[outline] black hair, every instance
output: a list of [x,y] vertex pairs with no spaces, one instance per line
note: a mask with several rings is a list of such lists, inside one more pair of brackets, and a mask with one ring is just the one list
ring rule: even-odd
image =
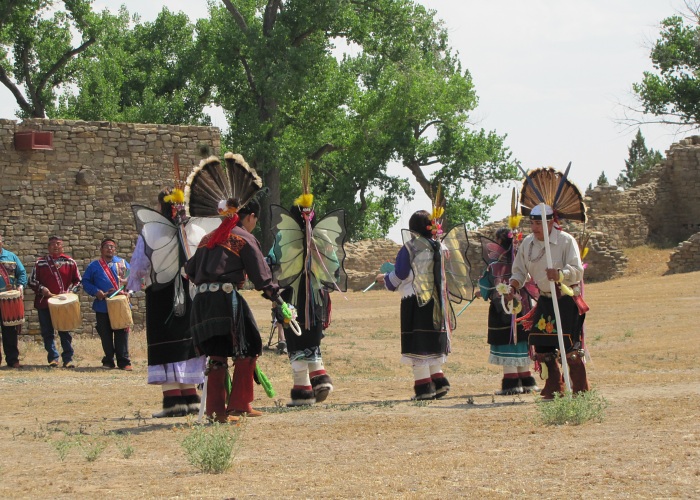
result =
[[496,231],[495,235],[495,239],[497,243],[507,250],[512,247],[512,231],[508,228],[501,228]]
[[100,244],[100,248],[103,248],[106,243],[108,242],[112,242],[116,247],[116,241],[112,238],[107,237],[102,240]]
[[242,207],[238,211],[239,217],[242,218],[247,215],[251,214],[255,214],[259,219],[261,208],[260,203],[255,199],[251,199]]
[[432,224],[431,217],[430,213],[424,210],[421,210],[416,212],[410,217],[409,222],[409,229],[414,232],[420,235],[429,239],[432,238],[432,232],[429,228]]

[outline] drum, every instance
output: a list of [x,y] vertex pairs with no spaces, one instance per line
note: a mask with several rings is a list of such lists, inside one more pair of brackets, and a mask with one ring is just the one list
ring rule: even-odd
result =
[[52,323],[54,329],[63,332],[69,332],[81,327],[82,323],[79,298],[75,293],[66,293],[50,297],[47,301]]
[[25,323],[24,312],[24,304],[19,290],[11,290],[0,293],[0,313],[2,316],[2,323],[6,326],[16,326]]
[[133,324],[132,315],[128,298],[126,295],[121,294],[111,298],[105,299],[106,301],[110,322],[112,329],[117,330],[128,328]]

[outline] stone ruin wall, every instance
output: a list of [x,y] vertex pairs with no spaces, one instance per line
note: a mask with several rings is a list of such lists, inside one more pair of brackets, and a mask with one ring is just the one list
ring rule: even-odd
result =
[[671,255],[668,264],[669,269],[668,274],[683,273],[687,272],[700,271],[700,231],[681,243],[675,249]]
[[[159,191],[173,182],[173,154],[178,153],[183,179],[200,160],[199,150],[205,147],[218,154],[220,147],[220,131],[213,127],[177,126],[33,119],[20,122],[0,119],[0,232],[4,235],[4,248],[18,255],[30,276],[36,258],[47,253],[48,237],[54,234],[63,236],[65,251],[74,258],[82,273],[92,259],[99,257],[99,242],[106,236],[116,238],[119,256],[129,259],[137,237],[131,205],[138,204],[154,207]],[[32,131],[53,132],[53,148],[18,151],[14,143],[15,132]],[[26,321],[23,330],[24,334],[39,334],[39,327],[36,312],[33,307],[34,292],[27,290],[25,294]],[[95,333],[91,298],[80,292],[84,326],[78,333]],[[144,323],[144,298],[139,294],[132,299],[134,322],[138,326]]]
[[[692,136],[673,144],[666,152],[666,160],[649,171],[628,190],[620,191],[614,186],[599,186],[587,192],[586,200],[589,210],[591,228],[608,236],[613,245],[619,248],[631,247],[650,243],[665,246],[687,240],[700,231],[700,136]],[[687,253],[697,246],[692,245],[678,246],[670,256],[669,272],[690,272],[698,269]],[[675,256],[682,248],[683,256]]]

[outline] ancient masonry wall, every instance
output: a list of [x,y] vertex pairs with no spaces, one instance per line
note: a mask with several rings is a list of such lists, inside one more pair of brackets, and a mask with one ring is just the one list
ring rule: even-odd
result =
[[[99,257],[99,242],[107,236],[117,239],[118,255],[129,259],[137,237],[131,205],[138,204],[154,207],[159,190],[173,183],[173,154],[178,153],[183,179],[200,160],[200,151],[208,150],[217,155],[221,146],[219,129],[213,127],[177,126],[33,119],[22,122],[0,119],[0,231],[4,237],[4,248],[18,254],[30,275],[37,257],[46,254],[48,236],[57,234],[63,237],[66,252],[76,260],[82,273],[90,261]],[[14,133],[23,131],[53,132],[53,148],[21,151],[15,148]],[[35,334],[39,332],[38,320],[33,305],[33,293],[29,289],[25,295],[26,322],[22,333]],[[81,291],[83,328],[77,332],[95,333],[90,298]],[[135,324],[140,325],[144,322],[143,296],[132,299]]]
[[668,265],[668,274],[691,272],[700,270],[700,231],[689,238],[689,239],[680,243],[672,253]]

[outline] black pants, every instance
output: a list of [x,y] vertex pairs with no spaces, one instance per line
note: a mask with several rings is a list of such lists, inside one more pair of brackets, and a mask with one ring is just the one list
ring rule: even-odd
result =
[[114,330],[111,326],[108,314],[96,312],[96,328],[101,339],[103,350],[105,355],[102,359],[102,364],[109,366],[114,367],[114,359],[116,354],[117,367],[122,368],[131,364],[129,357],[128,346],[128,337],[129,329]]
[[[2,337],[2,344],[7,365],[11,366],[19,361],[18,339],[17,326],[9,326],[1,325]],[[3,356],[0,355],[0,362]]]

